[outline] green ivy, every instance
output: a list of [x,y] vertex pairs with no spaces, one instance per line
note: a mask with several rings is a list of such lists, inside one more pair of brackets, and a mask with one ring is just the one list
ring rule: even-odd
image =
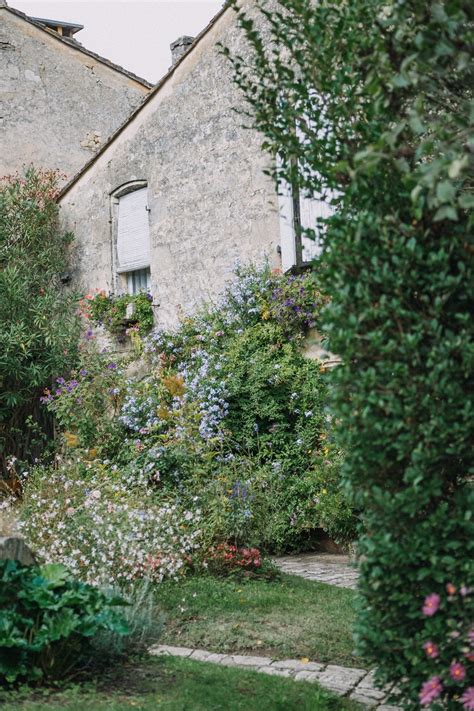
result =
[[[121,338],[132,330],[136,330],[142,336],[150,332],[154,325],[152,302],[152,298],[150,294],[143,292],[133,295],[126,294],[117,296],[111,294],[107,295],[103,292],[99,292],[88,302],[92,321],[96,324],[102,325],[114,336]],[[133,303],[133,314],[127,319],[127,307]]]

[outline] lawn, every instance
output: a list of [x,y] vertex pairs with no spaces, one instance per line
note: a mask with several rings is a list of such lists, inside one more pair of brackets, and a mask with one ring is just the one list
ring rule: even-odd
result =
[[194,661],[168,657],[120,667],[107,677],[102,676],[96,688],[76,687],[64,691],[22,692],[0,696],[1,711],[101,711],[154,711],[159,708],[168,711],[272,711],[356,711],[360,706],[339,698],[313,684],[276,677],[270,677],[260,673],[233,669]]
[[283,575],[280,579],[269,582],[257,579],[244,582],[206,577],[194,577],[176,582],[165,582],[159,586],[159,604],[166,614],[166,624],[161,643],[202,648],[217,652],[230,652],[267,655],[278,659],[308,657],[313,661],[328,662],[348,666],[363,666],[362,660],[354,656],[351,629],[354,618],[354,591],[302,579],[295,576]]

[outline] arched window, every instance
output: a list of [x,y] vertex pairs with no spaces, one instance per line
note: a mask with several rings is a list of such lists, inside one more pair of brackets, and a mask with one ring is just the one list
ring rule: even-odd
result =
[[150,231],[149,220],[148,193],[146,181],[135,180],[119,187],[112,193],[113,227],[113,259],[114,281],[118,291],[126,291],[131,294],[135,294],[141,291],[149,291],[151,284],[150,261]]

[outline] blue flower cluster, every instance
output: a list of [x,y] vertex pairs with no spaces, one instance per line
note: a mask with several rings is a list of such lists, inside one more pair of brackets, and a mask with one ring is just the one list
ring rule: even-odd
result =
[[229,407],[227,400],[227,392],[225,383],[222,378],[223,356],[209,353],[202,349],[193,352],[191,356],[191,362],[182,364],[179,370],[180,374],[184,379],[186,387],[185,398],[198,403],[200,410],[200,420],[199,431],[202,438],[206,440],[214,438],[223,439],[222,423],[228,413]]
[[138,397],[132,393],[127,394],[124,400],[119,418],[119,420],[124,427],[135,432],[147,430],[160,423],[159,417],[155,414],[159,404],[154,396],[150,395],[145,398]]

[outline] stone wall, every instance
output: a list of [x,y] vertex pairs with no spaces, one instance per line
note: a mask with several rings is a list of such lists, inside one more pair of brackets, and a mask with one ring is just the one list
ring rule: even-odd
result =
[[123,122],[149,91],[148,86],[75,47],[73,40],[62,40],[56,35],[34,25],[4,6],[0,3],[0,176],[12,173],[31,163],[44,168],[58,168],[70,178],[89,160],[101,145]]
[[120,288],[112,264],[114,222],[110,194],[128,181],[147,180],[151,236],[151,269],[156,321],[158,325],[173,326],[180,312],[190,313],[201,301],[215,298],[230,277],[236,261],[254,261],[268,257],[273,267],[280,267],[278,201],[272,181],[263,173],[269,158],[260,150],[261,137],[253,131],[242,129],[243,118],[233,110],[242,106],[242,97],[232,82],[230,66],[215,44],[220,41],[239,52],[245,51],[242,36],[236,25],[234,12],[227,9],[155,91],[138,114],[60,200],[62,225],[76,234],[74,286],[87,291],[97,287],[108,291]]

